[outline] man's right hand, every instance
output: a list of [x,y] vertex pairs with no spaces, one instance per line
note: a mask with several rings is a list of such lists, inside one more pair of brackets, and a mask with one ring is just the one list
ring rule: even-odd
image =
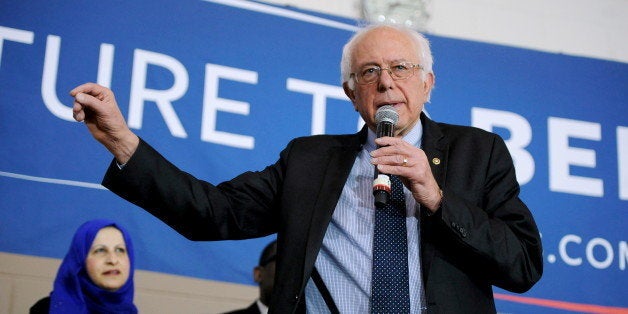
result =
[[117,104],[114,94],[110,89],[94,83],[87,83],[77,87],[70,91],[70,95],[74,97],[73,108],[73,116],[76,121],[85,123],[93,137],[107,148],[114,156],[118,163],[126,164],[139,145],[139,139],[128,127]]

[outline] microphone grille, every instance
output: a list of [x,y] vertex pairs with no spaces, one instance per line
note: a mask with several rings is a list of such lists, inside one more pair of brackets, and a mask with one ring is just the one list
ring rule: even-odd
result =
[[377,109],[376,113],[375,118],[376,123],[378,124],[382,122],[388,122],[394,125],[396,125],[400,116],[398,114],[392,105],[385,105]]

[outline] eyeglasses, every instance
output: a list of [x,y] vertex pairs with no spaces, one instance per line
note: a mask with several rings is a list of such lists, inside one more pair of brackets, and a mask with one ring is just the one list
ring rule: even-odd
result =
[[408,62],[399,62],[390,64],[388,68],[382,68],[379,66],[374,65],[370,65],[363,67],[360,71],[355,73],[351,73],[350,76],[354,77],[357,83],[362,85],[371,84],[377,81],[381,75],[382,70],[387,70],[391,76],[393,80],[401,80],[406,79],[414,75],[416,68],[423,70],[423,67],[419,64],[415,64]]

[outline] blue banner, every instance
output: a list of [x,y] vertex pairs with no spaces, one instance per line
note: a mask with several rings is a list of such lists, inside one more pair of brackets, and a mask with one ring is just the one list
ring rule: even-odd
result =
[[[89,80],[112,88],[130,127],[180,168],[210,182],[219,183],[247,170],[258,170],[275,161],[281,149],[294,137],[315,134],[355,133],[362,123],[341,89],[339,67],[342,47],[357,28],[358,21],[275,7],[248,1],[114,1],[85,3],[81,1],[6,1],[0,5],[0,251],[58,258],[64,256],[74,230],[87,219],[112,218],[129,229],[136,244],[138,269],[253,285],[250,274],[264,245],[274,237],[242,241],[190,242],[146,212],[122,200],[98,184],[112,156],[89,135],[84,125],[72,121],[70,89]],[[429,35],[435,59],[436,86],[426,110],[435,121],[482,127],[504,137],[514,158],[524,200],[532,210],[543,236],[545,267],[543,279],[527,294],[517,295],[495,289],[499,312],[628,309],[627,245],[628,183],[628,64],[533,51]]]

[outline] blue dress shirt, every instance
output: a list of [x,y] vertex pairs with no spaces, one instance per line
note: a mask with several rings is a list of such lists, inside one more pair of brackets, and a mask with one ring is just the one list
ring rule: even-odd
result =
[[[367,142],[357,156],[325,234],[315,265],[340,312],[345,313],[370,313],[370,305],[375,205],[372,189],[374,170],[369,153],[377,148],[374,142],[376,134],[369,129]],[[407,210],[406,220],[408,243],[408,254],[411,313],[418,313],[422,306],[422,288],[420,255],[419,206],[408,189],[404,187]],[[330,312],[321,294],[311,278],[305,288],[307,313],[326,313]],[[419,120],[413,129],[402,140],[421,148],[422,126]]]

